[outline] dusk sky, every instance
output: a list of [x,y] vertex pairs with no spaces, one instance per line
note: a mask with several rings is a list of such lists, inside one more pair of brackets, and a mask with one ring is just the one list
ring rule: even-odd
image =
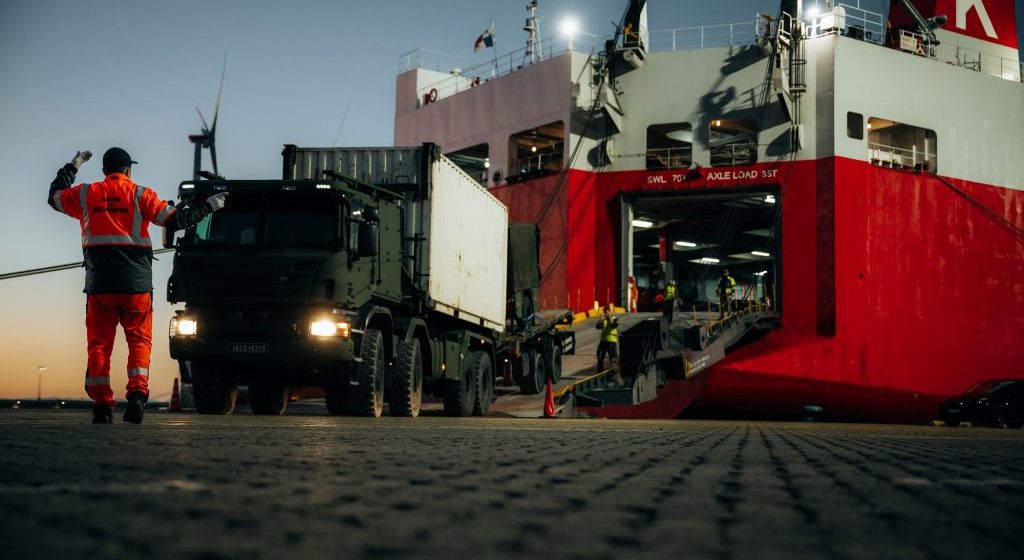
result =
[[[220,172],[231,178],[278,178],[281,145],[331,146],[346,108],[350,107],[337,145],[391,145],[393,134],[395,80],[400,54],[420,48],[461,57],[464,67],[491,59],[493,50],[473,51],[474,41],[493,18],[498,54],[522,48],[526,0],[463,0],[426,3],[396,0],[260,2],[252,1],[80,1],[4,0],[0,5],[0,159],[5,218],[0,223],[0,273],[81,261],[78,222],[49,209],[44,198],[56,170],[82,148],[96,155],[78,174],[78,182],[102,180],[100,156],[110,146],[124,147],[138,162],[132,178],[172,200],[179,182],[191,176],[192,148],[185,137],[200,131],[195,106],[211,117],[225,50],[228,58],[217,138]],[[0,282],[0,398],[35,397],[38,365],[46,365],[42,395],[84,399],[85,345],[83,271],[79,269]],[[649,0],[650,30],[753,21],[756,12],[776,13],[777,0],[696,1],[692,0]],[[585,33],[609,36],[626,5],[626,0],[541,0],[542,37],[556,35],[562,20],[573,15]],[[154,264],[154,339],[151,387],[153,399],[167,399],[177,369],[167,354],[167,325],[173,307],[164,300],[171,259],[167,254]],[[120,329],[111,368],[115,395],[123,399],[125,347]],[[862,0],[860,5],[883,11],[884,0]],[[151,225],[151,236],[159,240],[161,230]],[[1017,0],[1018,21],[1023,10]]]

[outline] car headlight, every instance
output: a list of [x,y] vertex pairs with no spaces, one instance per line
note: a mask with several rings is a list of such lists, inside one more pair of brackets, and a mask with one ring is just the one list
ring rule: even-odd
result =
[[340,337],[347,338],[350,334],[350,326],[348,322],[342,321],[332,318],[321,318],[311,322],[309,331],[311,336],[320,337]]
[[191,337],[196,335],[198,330],[198,324],[196,319],[185,317],[173,317],[170,322],[169,329],[169,334],[171,338],[180,337]]

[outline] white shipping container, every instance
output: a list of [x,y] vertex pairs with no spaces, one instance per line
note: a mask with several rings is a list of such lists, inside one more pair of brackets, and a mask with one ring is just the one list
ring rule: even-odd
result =
[[506,207],[475,180],[442,155],[433,165],[430,189],[429,244],[429,269],[428,294],[433,301],[435,310],[499,331],[504,328],[506,307],[508,211]]

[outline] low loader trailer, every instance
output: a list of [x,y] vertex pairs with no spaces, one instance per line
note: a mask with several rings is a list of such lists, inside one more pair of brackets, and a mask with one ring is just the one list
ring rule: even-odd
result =
[[322,387],[329,413],[380,417],[386,403],[392,416],[418,416],[425,392],[441,398],[448,416],[487,415],[493,401],[496,373],[509,366],[524,392],[535,392],[561,369],[561,355],[574,352],[573,332],[554,328],[568,313],[536,314],[536,291],[540,281],[537,260],[537,229],[534,225],[509,224],[507,208],[431,144],[410,148],[284,148],[282,180],[229,180],[216,177],[185,182],[179,186],[179,200],[189,202],[227,191],[227,205],[178,239],[165,237],[164,246],[175,248],[174,265],[168,284],[168,301],[185,305],[170,321],[170,355],[179,362],[184,380],[192,382],[196,408],[202,414],[227,414],[234,410],[240,383],[248,386],[253,413],[282,414],[295,388]]

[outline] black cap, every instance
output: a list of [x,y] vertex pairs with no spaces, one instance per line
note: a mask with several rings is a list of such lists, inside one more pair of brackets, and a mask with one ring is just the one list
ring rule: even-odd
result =
[[112,147],[105,152],[102,161],[104,170],[114,170],[123,168],[139,162],[132,160],[131,156],[123,149],[118,147]]

